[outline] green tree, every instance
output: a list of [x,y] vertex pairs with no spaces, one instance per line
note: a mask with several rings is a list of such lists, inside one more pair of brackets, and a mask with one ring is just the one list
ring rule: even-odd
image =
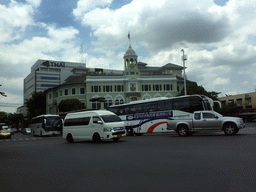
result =
[[[213,92],[207,92],[204,88],[203,86],[198,86],[197,83],[189,83],[186,85],[187,91],[187,95],[200,94],[207,96],[213,99],[214,100],[219,100],[217,99],[218,95],[219,93],[220,95],[220,92],[216,92],[212,91]],[[184,87],[181,91],[181,93],[177,96],[181,96],[184,95]]]
[[24,117],[23,119],[23,114],[9,114],[8,117],[8,123],[9,121],[11,125],[17,128],[19,127],[23,127],[23,123]]
[[80,100],[76,99],[64,99],[63,101],[62,99],[58,106],[60,112],[66,112],[71,111],[78,110],[83,108],[83,105]]
[[28,111],[28,120],[31,120],[31,118],[36,116],[41,115],[46,113],[46,97],[45,93],[41,92],[35,92],[31,95],[33,96],[29,99],[27,99],[25,103]]
[[8,124],[8,116],[6,112],[0,112],[0,123],[4,123]]

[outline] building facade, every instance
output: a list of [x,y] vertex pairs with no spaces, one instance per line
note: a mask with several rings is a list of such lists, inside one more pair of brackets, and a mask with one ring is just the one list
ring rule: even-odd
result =
[[72,73],[71,70],[75,67],[85,67],[85,63],[76,63],[59,61],[41,60],[39,59],[31,68],[31,72],[24,80],[24,104],[27,98],[28,100],[32,95],[35,92],[45,91],[46,89],[54,87],[65,82],[65,79],[69,77]]
[[256,92],[252,92],[250,93],[240,94],[236,95],[232,95],[224,97],[220,97],[218,98],[222,104],[223,105],[236,104],[237,107],[243,111],[252,111],[256,109]]
[[[31,98],[32,94],[35,92],[43,92],[48,89],[51,88],[55,87],[62,84],[66,82],[65,80],[74,73],[74,68],[76,69],[75,73],[80,74],[85,72],[86,64],[84,63],[80,63],[60,61],[46,60],[40,60],[40,59],[31,67],[31,71],[30,73],[24,80],[24,90],[23,88],[24,93],[23,95],[24,101],[24,105],[23,114],[26,115],[27,113],[25,103],[27,99]],[[87,68],[87,72],[93,73],[97,73],[97,71],[102,71],[102,69],[92,68]],[[116,74],[121,74],[124,72],[119,70],[114,70],[115,75]],[[113,71],[113,70],[107,70],[104,72],[109,73]]]
[[[169,63],[161,67],[157,67],[147,66],[147,64],[142,62],[138,62],[138,57],[136,53],[132,48],[130,44],[128,49],[124,55],[123,59],[124,71],[114,71],[110,69],[96,69],[93,71],[87,68],[80,67],[78,72],[77,68],[73,68],[73,73],[70,77],[66,79],[66,82],[45,91],[47,100],[47,104],[46,109],[48,113],[59,114],[58,105],[62,99],[75,98],[79,99],[84,104],[86,109],[104,109],[113,104],[120,104],[130,102],[130,101],[141,100],[159,97],[172,97],[177,95],[183,88],[184,79],[182,77],[182,73],[183,67],[181,66]],[[105,102],[95,101],[91,102],[91,99],[101,98],[105,98]],[[186,82],[190,84],[190,81]]]

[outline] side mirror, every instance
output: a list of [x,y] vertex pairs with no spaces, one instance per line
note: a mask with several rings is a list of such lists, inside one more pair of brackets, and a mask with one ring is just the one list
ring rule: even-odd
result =
[[99,124],[103,124],[103,122],[99,120],[99,121],[96,122]]

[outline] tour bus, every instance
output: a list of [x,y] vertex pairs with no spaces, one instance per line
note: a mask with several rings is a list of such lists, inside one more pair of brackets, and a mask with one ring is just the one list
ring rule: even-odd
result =
[[176,117],[181,118],[185,116],[192,116],[194,111],[213,110],[214,101],[210,98],[203,95],[186,95],[188,96],[172,97],[173,98],[162,97],[144,100],[135,101],[125,104],[115,105],[109,106],[108,110],[111,111],[117,115],[125,122],[125,126],[127,135],[133,135],[134,133],[137,135],[142,135],[143,133],[162,132],[168,132],[167,127],[167,120],[171,118]]
[[60,115],[54,115],[48,114],[46,115],[42,115],[32,118],[31,127],[31,131],[32,135],[43,136],[49,135],[56,136],[61,134],[62,128],[62,119],[58,116]]
[[126,136],[126,130],[125,132],[124,122],[115,114],[109,111],[105,110],[92,110],[90,111],[84,111],[69,113],[66,116],[64,120],[63,133],[63,138],[67,140],[70,143],[74,142],[74,140],[91,140],[95,142],[98,142],[102,140],[108,140],[112,139],[117,142],[121,137]]

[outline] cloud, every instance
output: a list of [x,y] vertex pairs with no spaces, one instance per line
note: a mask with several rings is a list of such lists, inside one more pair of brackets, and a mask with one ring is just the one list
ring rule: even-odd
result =
[[109,7],[110,5],[113,1],[114,0],[79,0],[77,3],[77,8],[73,10],[73,14],[77,17],[80,17],[85,13],[96,8],[97,7]]
[[42,0],[26,0],[26,2],[27,2],[35,7],[39,7],[41,3]]
[[10,4],[8,6],[0,4],[0,14],[1,12],[0,19],[0,25],[2,26],[0,29],[0,43],[3,43],[12,41],[20,38],[22,36],[18,35],[23,32],[24,32],[27,27],[35,24],[34,21],[33,17],[35,10],[31,4],[25,4],[19,3],[13,0],[12,0]]
[[[109,7],[103,8],[96,7],[90,11],[84,12],[80,12],[79,16],[74,14],[80,20],[83,25],[91,27],[94,37],[95,35],[98,39],[97,45],[102,44],[108,39],[110,44],[124,38],[129,31],[131,31],[133,41],[140,41],[140,43],[146,46],[150,52],[158,52],[162,50],[166,50],[183,41],[190,43],[206,43],[219,42],[229,35],[230,29],[229,18],[225,14],[210,10],[208,9],[215,4],[211,2],[201,1],[194,2],[190,1],[183,1],[179,2],[175,1],[157,1],[157,3],[152,0],[147,2],[139,0],[135,0],[129,4],[116,10],[109,9]],[[72,13],[76,13],[77,9]],[[199,6],[195,6],[196,3]]]

